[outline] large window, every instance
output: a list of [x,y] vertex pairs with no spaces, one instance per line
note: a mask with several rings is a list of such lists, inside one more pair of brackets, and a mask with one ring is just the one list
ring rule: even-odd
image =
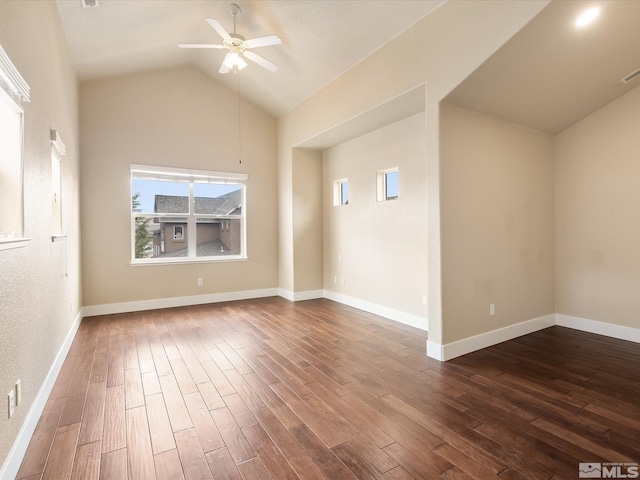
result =
[[131,220],[132,264],[238,260],[247,258],[246,251],[245,182],[247,178],[246,174],[223,173],[138,165],[131,165]]
[[23,184],[22,175],[23,115],[22,102],[29,102],[29,87],[0,46],[0,250],[24,245],[25,241],[23,229]]

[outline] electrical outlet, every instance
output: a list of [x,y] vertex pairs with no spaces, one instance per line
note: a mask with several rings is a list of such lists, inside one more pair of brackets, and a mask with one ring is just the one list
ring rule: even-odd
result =
[[338,256],[338,263],[341,263],[342,261],[342,256],[340,253]]
[[337,276],[334,276],[333,279],[333,283],[336,284],[337,284]]
[[22,398],[21,381],[20,379],[16,381],[15,388],[15,405],[18,406],[21,402]]
[[8,418],[11,418],[14,412],[15,408],[15,392],[12,388],[8,395]]
[[197,280],[197,284],[198,286],[202,286],[203,284],[203,278],[198,278]]
[[344,277],[341,277],[341,285],[345,285],[345,281]]
[[422,303],[423,305],[427,305],[428,303],[428,299],[427,295],[423,295],[422,298]]
[[489,312],[490,316],[495,316],[495,304],[490,304]]

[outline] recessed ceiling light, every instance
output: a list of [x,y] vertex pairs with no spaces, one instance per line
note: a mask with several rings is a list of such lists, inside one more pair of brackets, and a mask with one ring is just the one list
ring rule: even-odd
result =
[[600,12],[600,8],[596,7],[592,7],[583,12],[575,21],[575,26],[578,28],[584,27],[592,23],[596,19]]

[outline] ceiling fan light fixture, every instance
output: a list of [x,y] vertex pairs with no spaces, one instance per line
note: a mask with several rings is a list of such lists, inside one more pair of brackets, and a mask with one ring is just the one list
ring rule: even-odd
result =
[[231,52],[225,57],[224,64],[226,66],[230,69],[237,67],[238,70],[244,69],[247,65],[246,61],[236,52]]
[[232,70],[235,72],[243,69],[248,66],[246,59],[255,63],[272,72],[278,71],[278,66],[264,58],[254,53],[249,49],[281,44],[282,42],[278,36],[274,34],[247,40],[241,35],[236,32],[236,15],[241,12],[240,7],[236,4],[231,4],[231,11],[234,21],[233,33],[229,33],[218,21],[206,16],[205,21],[219,34],[223,41],[222,44],[178,44],[179,48],[216,49],[229,49],[218,71],[221,74],[227,74]]

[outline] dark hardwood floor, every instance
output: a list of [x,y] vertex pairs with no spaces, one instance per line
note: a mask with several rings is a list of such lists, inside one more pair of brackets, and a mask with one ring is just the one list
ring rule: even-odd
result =
[[555,326],[442,364],[425,357],[426,333],[324,299],[293,303],[277,298],[255,300],[87,318],[82,323],[45,408],[18,475],[18,479],[277,479],[388,479],[437,478],[578,479],[578,462],[640,462],[640,345]]

